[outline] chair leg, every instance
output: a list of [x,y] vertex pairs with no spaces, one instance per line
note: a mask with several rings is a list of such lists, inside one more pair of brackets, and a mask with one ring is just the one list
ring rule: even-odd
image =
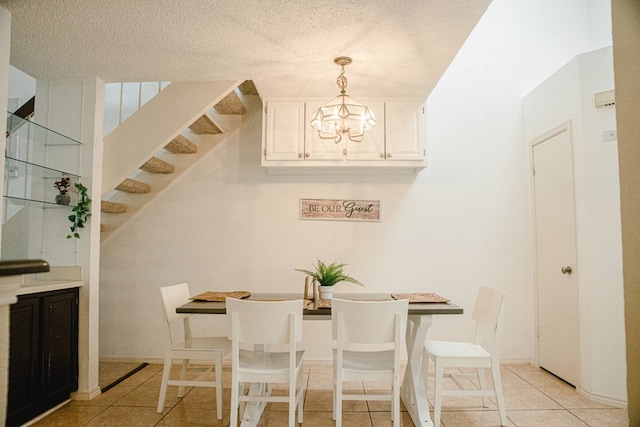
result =
[[296,419],[295,420],[296,400],[296,383],[295,379],[289,382],[289,390],[288,423],[289,427],[295,427],[295,423]]
[[398,372],[394,373],[393,387],[392,394],[393,392],[392,401],[392,419],[394,427],[400,427],[401,423],[400,416],[400,377]]
[[232,374],[231,396],[230,407],[230,427],[237,427],[238,423],[238,411],[239,391],[240,385],[234,375]]
[[162,413],[164,409],[164,404],[165,404],[169,378],[170,377],[171,365],[172,360],[170,356],[166,356],[165,359],[162,377],[160,390],[157,409],[157,413]]
[[332,396],[332,400],[333,406],[332,404],[333,411],[332,415],[334,422],[336,419],[336,405],[337,379],[337,373],[335,361],[333,363],[333,373],[332,371],[333,377]]
[[335,398],[334,413],[336,423],[336,427],[342,427],[342,403],[343,405],[342,396],[342,382],[341,378],[338,378],[335,385]]
[[[239,395],[239,396],[243,396],[246,394],[246,390],[245,383],[240,383],[238,391]],[[244,414],[246,406],[246,401],[240,400],[239,401],[239,410],[241,414]]]
[[435,375],[434,382],[435,386],[434,407],[434,417],[433,421],[434,427],[439,427],[440,425],[441,412],[442,400],[442,394],[444,378],[444,369],[441,363],[436,359],[435,364]]
[[302,368],[298,374],[298,392],[297,396],[298,402],[298,423],[301,424],[303,423],[304,391],[304,378],[303,371]]
[[[484,368],[477,368],[477,374],[479,382],[480,388],[480,389],[484,391],[488,390],[487,388],[486,379],[485,375]],[[485,408],[489,407],[489,400],[488,396],[484,395],[486,396],[482,396],[483,401],[483,405]]]
[[491,371],[494,384],[494,390],[495,390],[498,409],[502,426],[507,426],[506,410],[501,379],[500,369],[499,365],[492,367]]
[[[182,365],[181,369],[180,380],[183,381],[186,379],[187,375],[188,367],[189,363],[189,359],[184,359]],[[184,386],[179,386],[178,393],[178,397],[180,398],[184,396],[185,388]]]
[[223,419],[223,411],[222,388],[222,353],[218,352],[215,356],[215,371],[216,393],[216,399],[217,417],[218,421]]

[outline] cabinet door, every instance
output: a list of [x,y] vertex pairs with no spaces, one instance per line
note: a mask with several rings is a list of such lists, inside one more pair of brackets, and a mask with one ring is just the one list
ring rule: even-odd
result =
[[358,100],[368,107],[373,113],[376,119],[376,126],[371,129],[364,134],[363,142],[359,143],[351,141],[347,141],[347,149],[346,156],[348,160],[377,160],[382,161],[385,157],[385,105],[383,101],[376,101]]
[[314,112],[325,102],[317,101],[308,101],[306,104],[306,114],[304,122],[305,130],[305,158],[309,160],[344,160],[346,145],[344,138],[337,144],[331,139],[326,139],[320,138],[317,130],[311,127],[310,123]]
[[10,346],[9,383],[7,414],[7,425],[20,425],[38,415],[40,364],[39,341],[40,325],[39,310],[39,297],[21,297],[18,302],[10,306]]
[[69,398],[70,394],[78,388],[78,290],[74,288],[42,297],[42,352],[43,356],[42,377],[42,396],[45,406],[51,407]]
[[303,101],[267,101],[265,108],[266,110],[263,123],[265,127],[264,132],[265,137],[264,146],[264,156],[265,160],[303,160],[304,146],[304,126],[303,124],[305,107]]
[[425,114],[422,102],[416,101],[393,101],[385,103],[386,148],[386,156],[387,160],[422,160],[424,157],[424,141],[426,133]]

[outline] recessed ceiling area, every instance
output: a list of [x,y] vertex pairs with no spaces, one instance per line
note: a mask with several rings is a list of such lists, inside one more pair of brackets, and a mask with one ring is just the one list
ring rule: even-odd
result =
[[108,82],[133,81],[206,81],[228,79],[253,80],[262,97],[325,97],[337,91],[335,79],[340,69],[332,61],[335,56],[350,56],[354,60],[347,70],[349,94],[356,96],[427,97],[449,65],[488,6],[491,0],[330,0],[319,2],[292,0],[162,0],[135,2],[129,0],[87,1],[53,0],[0,0],[0,4],[12,13],[11,64],[36,78],[55,79],[99,77]]

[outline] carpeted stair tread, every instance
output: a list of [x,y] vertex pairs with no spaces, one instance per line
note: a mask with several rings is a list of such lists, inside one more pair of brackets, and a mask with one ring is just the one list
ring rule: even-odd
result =
[[204,114],[189,126],[190,129],[193,133],[201,135],[206,134],[219,134],[223,132],[213,121],[207,114]]
[[232,91],[214,106],[215,111],[219,114],[228,115],[241,115],[245,113],[245,108],[243,104],[235,91]]
[[128,208],[126,204],[114,202],[106,201],[101,201],[101,212],[106,213],[115,213],[117,214],[126,212]]
[[188,139],[182,135],[179,135],[175,138],[163,148],[173,154],[195,154],[197,151],[197,146]]
[[139,168],[145,171],[151,173],[169,174],[173,173],[175,169],[173,165],[167,162],[162,160],[155,157],[152,157],[144,164]]
[[127,178],[120,184],[116,188],[117,191],[127,192],[128,193],[145,194],[151,192],[151,187],[149,184],[139,181]]

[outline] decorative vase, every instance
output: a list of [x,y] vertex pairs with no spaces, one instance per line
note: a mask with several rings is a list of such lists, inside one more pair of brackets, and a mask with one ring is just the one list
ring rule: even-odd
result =
[[319,295],[320,299],[328,300],[332,300],[333,290],[333,286],[324,286],[320,285],[319,287],[318,285]]
[[71,200],[70,195],[65,193],[66,194],[59,194],[55,196],[55,201],[57,204],[64,205],[69,205],[70,201]]

